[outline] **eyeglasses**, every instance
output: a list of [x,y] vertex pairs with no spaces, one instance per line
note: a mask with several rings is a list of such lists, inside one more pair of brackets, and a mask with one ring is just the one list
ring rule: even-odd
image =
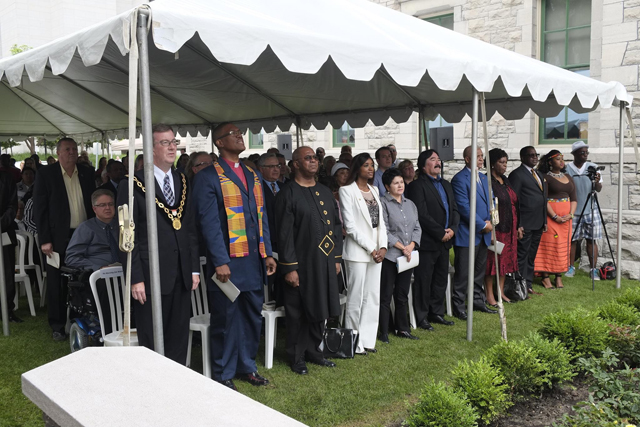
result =
[[166,147],[172,144],[176,146],[178,146],[180,142],[180,141],[176,139],[172,139],[174,140],[164,140],[158,141],[158,145],[159,144]]
[[111,202],[107,203],[102,203],[94,205],[96,207],[101,208],[110,207],[114,207],[115,205],[115,203],[114,202]]
[[303,159],[308,162],[312,160],[318,160],[318,157],[315,155],[306,155],[308,156],[304,156]]
[[195,165],[193,166],[195,167],[208,166],[212,165],[212,162],[201,162]]
[[239,130],[233,130],[223,134],[222,138],[229,136],[241,137],[243,136],[243,132]]
[[278,164],[274,165],[265,165],[261,167],[272,169],[274,168],[281,169],[282,167],[282,165]]
[[536,157],[534,158],[538,158],[541,156],[537,153],[530,153],[526,155],[531,158]]

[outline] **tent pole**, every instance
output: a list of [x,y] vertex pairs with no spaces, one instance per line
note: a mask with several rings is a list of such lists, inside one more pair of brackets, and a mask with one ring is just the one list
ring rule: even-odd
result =
[[300,146],[301,141],[302,137],[300,125],[300,118],[298,117],[297,116],[295,121],[296,125],[296,148],[299,148]]
[[[9,325],[9,317],[7,295],[5,276],[4,273],[5,269],[3,253],[4,251],[0,248],[0,305],[2,313],[3,332],[4,336],[10,336]],[[0,228],[0,234],[3,232]]]
[[[146,183],[155,183],[153,155],[152,125],[150,91],[149,59],[147,23],[149,16],[148,10],[140,9],[138,19],[137,35],[140,54],[139,58],[140,78],[140,92],[144,165],[144,178]],[[148,235],[151,296],[154,342],[154,350],[164,356],[164,342],[163,331],[161,289],[160,284],[156,206],[155,205],[155,185],[146,184],[147,231]]]
[[623,171],[624,163],[623,165],[624,143],[624,121],[625,103],[621,101],[620,103],[619,146],[619,159],[618,163],[619,167],[618,176],[618,196],[617,219],[617,244],[616,263],[617,267],[616,282],[616,288],[620,290],[621,284],[622,266],[622,216],[623,194]]
[[418,155],[422,152],[422,148],[423,144],[421,143],[425,142],[424,146],[426,147],[425,137],[423,123],[424,125],[424,111],[421,105],[418,112],[418,127],[419,125],[418,134]]
[[477,158],[478,119],[478,93],[476,89],[473,89],[472,122],[472,136],[470,188],[469,239],[468,269],[467,292],[467,340],[472,341],[473,314],[474,294],[475,250],[475,243],[476,225],[474,220],[476,216],[477,182],[476,178],[478,177]]

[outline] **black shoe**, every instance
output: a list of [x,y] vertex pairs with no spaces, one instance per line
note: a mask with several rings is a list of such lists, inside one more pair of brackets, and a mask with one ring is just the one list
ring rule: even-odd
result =
[[368,355],[367,351],[362,351],[364,352],[357,352],[354,354],[362,356],[366,356]]
[[497,311],[490,309],[484,305],[480,305],[482,306],[474,306],[474,311],[477,311],[490,314],[494,314],[498,313]]
[[228,380],[223,380],[219,381],[219,383],[235,391],[238,391],[237,388],[233,382],[232,379],[226,379]]
[[418,337],[413,335],[409,332],[405,331],[397,331],[396,334],[396,336],[400,338],[404,338],[412,340],[417,340],[420,338]]
[[248,382],[252,385],[257,386],[265,386],[269,384],[269,381],[263,377],[256,371],[256,372],[244,374],[237,374],[236,377],[241,380]]
[[65,334],[60,332],[54,331],[52,334],[52,336],[53,340],[57,342],[61,342],[66,340],[66,336]]
[[381,334],[378,339],[380,341],[384,343],[389,344],[390,342],[388,336],[388,334]]
[[498,307],[498,303],[492,304],[487,303],[488,306],[492,307],[497,309]]
[[24,321],[20,318],[13,312],[12,311],[9,315],[9,322],[18,323],[23,323]]
[[451,326],[455,324],[453,323],[455,322],[446,320],[443,316],[438,315],[428,316],[428,320],[430,323],[443,324],[441,325]]
[[374,348],[365,348],[365,351],[368,353],[377,353],[377,350]]
[[454,311],[453,313],[454,317],[455,317],[463,321],[466,321],[468,316],[467,317],[467,313],[464,311]]
[[418,328],[430,331],[433,331],[434,329],[430,323],[425,319],[423,319],[418,325],[417,324]]
[[310,363],[321,366],[325,367],[332,368],[336,367],[336,364],[332,361],[329,360],[325,358],[317,360],[309,360]]
[[308,374],[308,369],[304,361],[305,360],[302,360],[293,364],[292,363],[291,369],[293,372],[299,375],[304,375]]

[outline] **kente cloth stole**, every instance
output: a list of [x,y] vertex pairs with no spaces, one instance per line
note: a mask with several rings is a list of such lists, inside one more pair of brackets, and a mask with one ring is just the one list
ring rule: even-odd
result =
[[[249,246],[246,233],[246,227],[241,190],[233,181],[226,176],[224,170],[217,161],[214,166],[218,174],[223,194],[223,200],[227,217],[227,221],[229,233],[229,249],[231,258],[237,258],[244,257],[249,255]],[[262,258],[266,258],[266,252],[264,244],[262,219],[264,208],[263,196],[261,184],[257,175],[250,167],[246,168],[253,174],[254,180],[253,192],[258,210],[259,238],[259,250]]]

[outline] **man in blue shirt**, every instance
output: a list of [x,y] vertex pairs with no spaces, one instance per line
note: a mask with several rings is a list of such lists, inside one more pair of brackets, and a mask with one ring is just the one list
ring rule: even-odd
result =
[[379,189],[379,194],[381,198],[386,192],[385,186],[382,181],[382,176],[385,171],[391,167],[393,162],[392,155],[391,151],[389,147],[385,146],[380,148],[375,152],[375,156],[378,167],[374,175],[374,181],[373,185]]

